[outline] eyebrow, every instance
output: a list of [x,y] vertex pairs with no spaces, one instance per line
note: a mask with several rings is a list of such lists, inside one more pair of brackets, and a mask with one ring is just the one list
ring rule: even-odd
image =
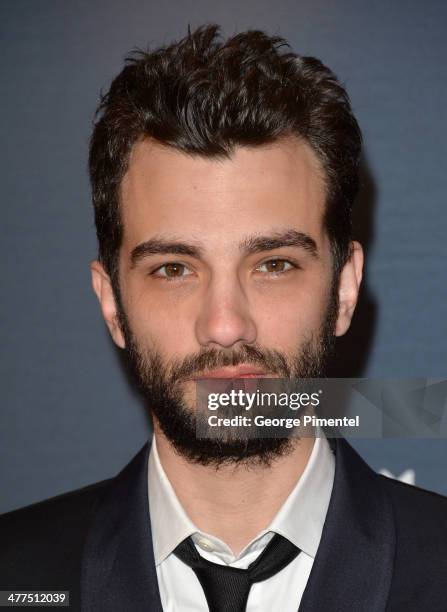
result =
[[[314,258],[318,258],[318,249],[315,240],[308,235],[293,229],[280,232],[275,232],[269,235],[258,235],[250,236],[242,240],[239,246],[239,250],[245,255],[249,255],[262,252],[290,246],[300,248],[306,251]],[[171,240],[159,237],[154,237],[136,246],[132,251],[130,256],[131,268],[134,268],[138,262],[148,256],[158,254],[170,254],[185,255],[199,259],[203,258],[204,250],[200,245],[175,240]]]
[[202,258],[203,250],[200,246],[173,240],[168,240],[161,238],[152,238],[140,244],[133,249],[130,256],[131,268],[134,268],[140,260],[148,256],[158,254],[170,254],[187,255],[198,259]]
[[240,248],[245,254],[251,254],[291,246],[301,248],[309,252],[312,257],[318,258],[318,249],[315,240],[305,233],[291,229],[283,232],[276,232],[271,235],[263,235],[250,237],[246,239],[241,243]]

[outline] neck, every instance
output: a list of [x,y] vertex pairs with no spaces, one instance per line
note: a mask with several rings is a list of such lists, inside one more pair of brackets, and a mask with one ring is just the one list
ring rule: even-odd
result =
[[175,451],[172,445],[154,421],[154,433],[161,463],[172,486],[186,513],[199,530],[219,538],[227,544],[236,556],[259,532],[266,529],[300,478],[306,466],[313,448],[314,438],[306,438],[296,439],[290,453],[275,460],[268,466],[261,465],[257,466],[240,465],[219,467],[205,466],[189,462]]

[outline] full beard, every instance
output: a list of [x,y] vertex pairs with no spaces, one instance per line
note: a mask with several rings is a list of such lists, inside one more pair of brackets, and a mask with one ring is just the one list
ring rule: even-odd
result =
[[221,436],[197,437],[197,419],[205,417],[186,403],[182,383],[205,371],[223,367],[250,364],[258,366],[283,379],[324,378],[326,374],[335,346],[334,330],[338,309],[338,288],[333,282],[323,323],[317,333],[310,334],[291,358],[279,351],[268,349],[252,344],[244,344],[230,352],[217,349],[204,349],[181,360],[173,360],[167,365],[161,355],[155,348],[140,347],[131,330],[118,293],[116,292],[119,322],[125,339],[127,364],[146,405],[165,436],[177,453],[190,462],[217,468],[226,465],[244,464],[269,466],[274,460],[291,452],[299,439],[290,435],[283,437],[255,437],[244,433],[244,427]]

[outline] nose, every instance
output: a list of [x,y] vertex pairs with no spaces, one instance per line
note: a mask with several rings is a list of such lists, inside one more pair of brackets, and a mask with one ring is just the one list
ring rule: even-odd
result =
[[248,301],[238,279],[233,282],[211,282],[207,289],[195,327],[196,337],[202,347],[229,348],[239,342],[252,343],[256,341],[257,335],[257,330],[254,320],[250,314]]

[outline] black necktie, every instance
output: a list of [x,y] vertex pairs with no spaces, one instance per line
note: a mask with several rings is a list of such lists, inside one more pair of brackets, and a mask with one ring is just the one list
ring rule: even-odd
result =
[[203,588],[210,612],[245,612],[249,593],[252,584],[266,580],[287,566],[299,553],[300,549],[282,536],[275,534],[259,557],[245,569],[241,569],[217,564],[209,561],[200,556],[190,537],[181,542],[173,552],[179,558],[194,570]]

